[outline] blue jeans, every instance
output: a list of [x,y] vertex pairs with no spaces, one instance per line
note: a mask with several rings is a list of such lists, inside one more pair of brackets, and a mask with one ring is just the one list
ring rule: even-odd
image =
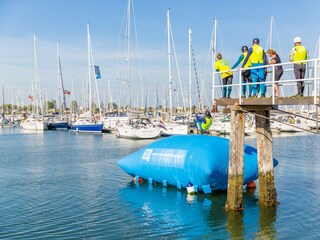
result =
[[[257,68],[255,69],[251,69],[251,75],[252,81],[253,83],[260,82],[265,82],[265,69],[263,68]],[[266,89],[266,88],[265,84],[260,84],[260,88],[262,96],[263,95],[265,95]],[[253,84],[252,87],[252,91],[253,95],[257,95],[257,84]],[[252,63],[252,67],[263,66],[263,64],[259,63]]]

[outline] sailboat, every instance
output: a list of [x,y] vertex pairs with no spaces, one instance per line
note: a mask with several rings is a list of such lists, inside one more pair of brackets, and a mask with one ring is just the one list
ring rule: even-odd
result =
[[[127,95],[128,103],[127,112],[129,117],[125,116],[121,119],[118,111],[117,121],[120,122],[127,118],[126,124],[120,124],[116,126],[116,135],[121,138],[140,139],[151,139],[156,138],[160,136],[160,129],[152,123],[148,117],[142,116],[144,113],[135,109],[131,107],[131,78],[132,74],[131,57],[130,59],[131,51],[131,19],[134,23],[134,14],[131,15],[131,8],[133,5],[133,0],[128,0],[127,4],[126,15],[126,25],[124,43],[124,54],[125,58],[122,60],[127,63],[126,69],[128,88],[128,93]],[[122,96],[122,90],[120,85],[120,101]],[[121,77],[124,72],[122,68]]]
[[160,137],[160,131],[151,121],[148,117],[142,117],[137,116],[133,117],[129,117],[127,124],[117,128],[117,134],[116,132],[117,137],[133,139],[152,139]]
[[[172,33],[170,19],[170,9],[167,9],[167,19],[168,49],[168,70],[169,76],[168,74],[169,80],[169,120],[170,121],[166,122],[162,120],[159,121],[159,126],[161,129],[161,136],[181,135],[188,134],[188,125],[184,124],[180,124],[173,122],[172,115],[173,115],[172,110],[172,78],[173,80],[171,69],[171,43]],[[180,86],[182,90],[181,82],[180,80]],[[184,100],[183,92],[182,93],[182,97]],[[184,101],[183,100],[184,107],[185,105]],[[178,75],[180,75],[179,73],[178,71]]]
[[23,129],[30,130],[43,131],[48,129],[48,127],[47,123],[40,114],[39,112],[40,96],[41,98],[40,90],[40,86],[39,71],[37,55],[36,39],[36,35],[34,32],[34,55],[35,73],[35,77],[33,85],[34,85],[35,89],[34,88],[35,91],[33,95],[29,95],[28,98],[32,100],[33,110],[32,114],[25,120],[23,121],[21,125],[22,125]]
[[68,130],[68,121],[63,120],[64,116],[63,113],[66,109],[66,101],[65,96],[66,92],[65,92],[63,80],[62,75],[61,62],[60,58],[59,43],[57,43],[57,54],[58,74],[58,83],[57,102],[57,106],[60,111],[61,109],[59,116],[54,116],[48,119],[48,130]]
[[[102,133],[103,124],[101,123],[97,123],[97,122],[93,117],[92,119],[93,114],[92,107],[92,76],[94,73],[94,69],[93,69],[95,66],[93,60],[92,48],[91,43],[91,39],[90,35],[89,24],[87,24],[87,32],[88,54],[88,90],[89,94],[88,98],[89,106],[89,111],[79,116],[79,117],[72,126],[71,129],[72,132],[83,133]],[[96,83],[95,81],[97,97],[98,93],[97,82]],[[98,99],[98,106],[100,107],[99,97],[96,98]],[[101,109],[100,111],[100,116],[101,114]]]

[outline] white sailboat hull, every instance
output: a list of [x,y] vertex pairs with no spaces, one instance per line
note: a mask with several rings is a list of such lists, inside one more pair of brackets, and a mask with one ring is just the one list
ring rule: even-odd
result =
[[127,120],[128,122],[128,117],[108,117],[104,119],[103,120],[103,129],[109,130],[113,131],[111,130],[116,130],[117,126],[126,124]]
[[47,122],[46,122],[42,120],[32,119],[29,119],[25,120],[22,124],[23,129],[29,130],[42,131],[47,130],[48,128]]
[[301,132],[304,130],[294,127],[295,126],[302,128],[306,128],[306,127],[300,124],[295,124],[292,126],[285,125],[283,124],[279,124],[277,128],[279,130],[282,132],[290,132],[288,133],[292,132],[291,133],[297,132]]
[[133,128],[129,126],[123,126],[117,128],[117,136],[121,138],[138,139],[151,139],[158,138],[160,135],[160,130],[157,128]]
[[161,131],[161,135],[163,136],[180,135],[187,135],[188,133],[188,125],[180,124],[172,124],[166,123],[165,126],[166,129],[162,128]]

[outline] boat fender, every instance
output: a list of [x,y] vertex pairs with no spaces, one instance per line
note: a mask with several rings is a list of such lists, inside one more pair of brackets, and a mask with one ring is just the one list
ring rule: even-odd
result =
[[190,182],[188,182],[187,186],[187,190],[188,194],[193,194],[191,195],[195,194],[195,190],[194,185]]
[[141,177],[137,176],[135,176],[135,178],[133,180],[135,184],[138,183],[142,183],[143,181],[143,179]]
[[254,182],[251,182],[247,183],[247,188],[256,188],[256,183]]

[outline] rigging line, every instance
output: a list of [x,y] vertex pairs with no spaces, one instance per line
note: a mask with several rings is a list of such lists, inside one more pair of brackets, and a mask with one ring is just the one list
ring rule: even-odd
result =
[[[319,45],[319,38],[318,38],[314,52],[314,58],[317,58],[318,49]],[[319,55],[319,57],[320,57],[320,56]]]
[[[223,42],[223,37],[221,33],[216,35],[218,36],[218,41],[218,43],[219,41],[221,46],[222,52],[226,52],[223,50],[225,49],[223,44],[224,40]],[[219,84],[222,86],[223,85],[222,81],[221,76],[220,74],[217,74],[219,80]],[[213,66],[213,75],[216,71],[216,66]],[[216,54],[218,53],[217,48],[215,45],[216,49],[213,49],[213,50],[215,53]],[[223,88],[220,88],[222,96],[223,96]],[[216,56],[212,56],[215,58],[216,58]]]
[[[122,20],[122,25],[121,25],[119,34],[118,43],[117,59],[122,59],[122,61],[117,61],[117,66],[118,70],[120,68],[120,77],[118,74],[118,78],[123,78],[122,76],[122,72],[124,55],[125,51],[126,41],[128,39],[127,34],[127,18],[128,12],[127,14],[128,8],[128,6],[127,6],[124,12]],[[124,39],[123,44],[122,43],[122,38]],[[124,34],[121,33],[124,32]],[[122,51],[120,50],[121,48],[122,50]],[[119,66],[120,64],[120,67]],[[119,72],[118,73],[119,75]]]
[[193,44],[191,43],[192,58],[194,67],[196,81],[197,85],[198,96],[199,98],[200,108],[201,110],[201,99],[200,90],[198,77],[196,65],[194,53]]
[[[209,99],[207,93],[208,92],[203,90],[205,89],[204,87],[206,80],[208,70],[208,66],[210,61],[211,53],[211,42],[213,38],[213,32],[212,30],[211,38],[209,46],[209,48],[208,52],[206,65],[204,73],[204,78],[202,79],[201,92],[202,93],[201,96],[202,96],[206,95],[207,98],[207,104],[209,101]],[[201,100],[204,101],[204,99]],[[206,92],[206,94],[204,93]]]
[[280,43],[280,39],[279,35],[275,21],[275,19],[273,19],[274,33],[275,33],[279,48],[279,51],[278,51],[283,57],[283,53],[282,44]]
[[140,51],[138,41],[137,27],[136,26],[135,13],[134,9],[133,0],[132,1],[132,15],[134,28],[135,40],[137,52],[137,57],[138,75],[139,82],[142,86],[143,84],[143,80],[141,68],[140,61]]
[[269,31],[267,38],[267,41],[264,49],[269,49],[268,45],[270,44],[270,35],[271,35]]
[[[222,56],[223,55],[227,55],[225,54],[224,53],[225,53],[225,49],[226,49],[224,45],[224,41],[225,42],[220,30],[219,30],[217,30],[218,41],[216,42],[220,43],[217,45],[222,47],[219,48],[220,49],[222,50],[219,52],[223,52]],[[217,50],[218,49],[216,46],[216,53],[216,55],[219,51]],[[219,31],[219,35],[218,32],[218,31]]]
[[172,28],[170,24],[170,32],[172,43],[173,51],[176,64],[178,77],[179,81],[179,83],[181,91],[181,95],[183,100],[183,105],[185,111],[186,109],[185,100],[183,90],[181,78],[178,62],[177,57],[174,41],[173,37]]
[[[119,79],[123,79],[124,77],[124,71],[126,60],[125,54],[127,50],[126,48],[128,39],[129,38],[128,33],[128,15],[129,7],[126,3],[126,7],[123,15],[121,28],[120,29],[118,44],[118,59],[123,59],[119,61],[117,61],[117,67],[119,70],[117,74],[117,75]],[[118,113],[119,113],[122,102],[124,103],[126,101],[122,101],[122,93],[123,83],[124,82],[120,81],[119,86],[118,105]],[[121,38],[123,38],[123,42],[122,44]],[[122,48],[122,51],[120,51],[120,48]],[[124,32],[124,35],[121,33]]]
[[255,113],[253,113],[249,111],[242,109],[238,110],[246,113],[253,114],[254,114],[254,115],[268,120],[272,120],[272,121],[276,122],[289,126],[305,131],[316,134],[319,134],[316,132],[312,131],[308,129],[306,129],[296,126],[293,125],[288,123],[282,122],[272,118],[269,118],[265,116]]
[[[215,52],[213,40],[214,36],[215,29],[213,28],[211,32],[210,42],[209,47],[207,58],[206,68],[205,69],[204,74],[204,78],[202,82],[202,87],[201,85],[202,92],[201,96],[204,96],[205,94],[207,103],[209,106],[210,104],[209,102],[211,101],[208,96],[207,91],[206,92],[204,86],[206,82],[207,72],[208,74],[208,67],[210,63],[211,74],[210,77],[215,71],[215,66],[212,66],[212,62],[210,62],[212,56],[212,52]],[[214,84],[212,81],[211,90],[211,92]],[[213,57],[215,57],[214,55]],[[221,83],[220,84],[221,86]]]

